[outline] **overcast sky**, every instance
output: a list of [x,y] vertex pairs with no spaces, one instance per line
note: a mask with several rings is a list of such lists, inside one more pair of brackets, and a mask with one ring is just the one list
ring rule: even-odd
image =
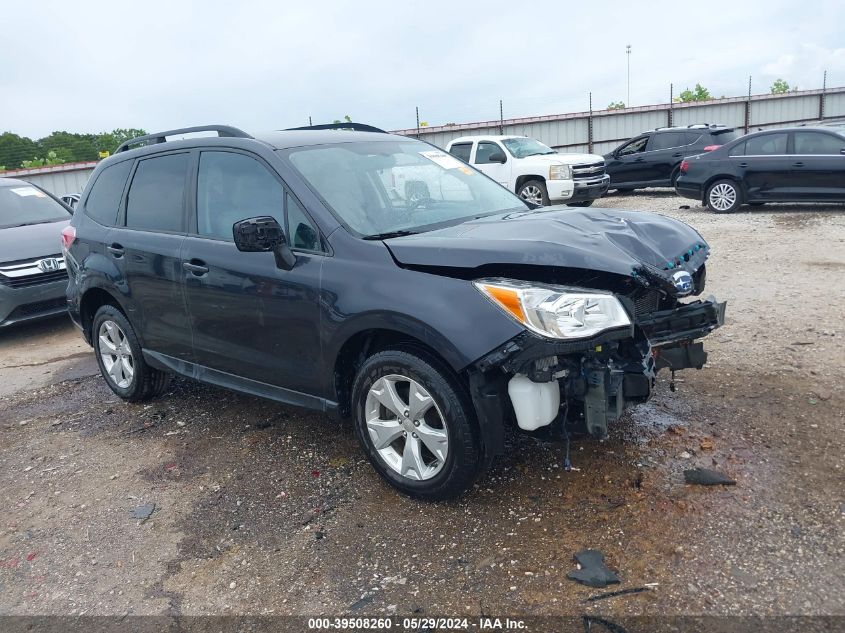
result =
[[748,75],[753,75],[753,93],[766,92],[778,76],[801,88],[821,88],[823,70],[828,69],[828,86],[845,86],[845,2],[838,0],[803,1],[755,0],[709,2],[605,0],[590,2],[514,0],[398,2],[352,2],[244,0],[40,1],[3,3],[0,26],[4,56],[0,69],[0,129],[38,138],[53,131],[96,132],[119,127],[140,127],[151,131],[207,123],[228,123],[253,132],[307,124],[309,114],[317,124],[350,115],[355,120],[391,129],[415,126],[414,107],[430,125],[498,118],[498,100],[503,98],[505,118],[587,110],[590,90],[596,110],[627,97],[625,44],[632,44],[630,106],[666,102],[671,81],[679,91],[700,81],[714,96],[746,94]]

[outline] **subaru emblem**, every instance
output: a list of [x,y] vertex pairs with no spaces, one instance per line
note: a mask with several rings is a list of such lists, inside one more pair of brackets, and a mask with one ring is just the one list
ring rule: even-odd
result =
[[692,276],[686,270],[679,270],[673,274],[672,279],[678,295],[683,296],[690,294],[692,292],[693,286]]

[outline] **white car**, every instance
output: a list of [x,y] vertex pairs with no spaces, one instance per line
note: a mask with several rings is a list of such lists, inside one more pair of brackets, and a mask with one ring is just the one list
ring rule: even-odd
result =
[[529,202],[541,205],[565,203],[574,206],[589,206],[607,191],[611,177],[605,174],[605,162],[603,156],[592,154],[559,153],[535,139],[522,136],[497,136],[460,137],[451,141],[447,146],[448,152],[473,166]]

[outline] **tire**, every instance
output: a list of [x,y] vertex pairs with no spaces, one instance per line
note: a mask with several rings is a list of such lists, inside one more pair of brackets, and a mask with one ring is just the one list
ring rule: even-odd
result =
[[723,179],[715,182],[709,187],[705,196],[705,202],[707,207],[714,213],[731,213],[738,209],[742,203],[740,190],[738,185],[734,180]]
[[676,189],[677,181],[680,175],[680,171],[679,169],[675,169],[672,173],[670,177],[670,185],[672,189]]
[[523,183],[517,190],[517,195],[524,200],[545,206],[549,205],[550,201],[545,183],[540,180],[530,180]]
[[132,326],[122,312],[114,306],[106,304],[100,307],[94,315],[91,332],[91,338],[100,371],[107,384],[115,394],[127,401],[133,402],[144,401],[162,395],[170,384],[170,377],[168,373],[149,367],[144,361],[140,344]]
[[566,203],[568,206],[579,207],[590,207],[594,202],[594,200],[583,200],[585,201],[580,201],[576,202]]
[[[455,498],[467,490],[473,483],[481,470],[482,456],[474,410],[465,389],[447,366],[424,351],[415,349],[396,349],[376,353],[365,361],[356,375],[352,392],[355,430],[364,452],[377,472],[392,486],[403,493],[420,500],[435,501]],[[412,388],[420,396],[417,413],[410,408]],[[420,410],[424,411],[418,419],[414,420]]]

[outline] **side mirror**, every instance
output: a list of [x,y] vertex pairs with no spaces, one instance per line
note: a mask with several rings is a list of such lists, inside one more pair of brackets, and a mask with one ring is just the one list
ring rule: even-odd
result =
[[491,154],[488,158],[488,162],[493,163],[497,163],[504,164],[506,161],[506,157],[504,153],[500,151]]
[[283,270],[291,270],[297,259],[287,244],[282,228],[274,218],[266,216],[242,220],[233,224],[233,235],[235,244],[239,251],[246,252],[274,252],[276,266]]

